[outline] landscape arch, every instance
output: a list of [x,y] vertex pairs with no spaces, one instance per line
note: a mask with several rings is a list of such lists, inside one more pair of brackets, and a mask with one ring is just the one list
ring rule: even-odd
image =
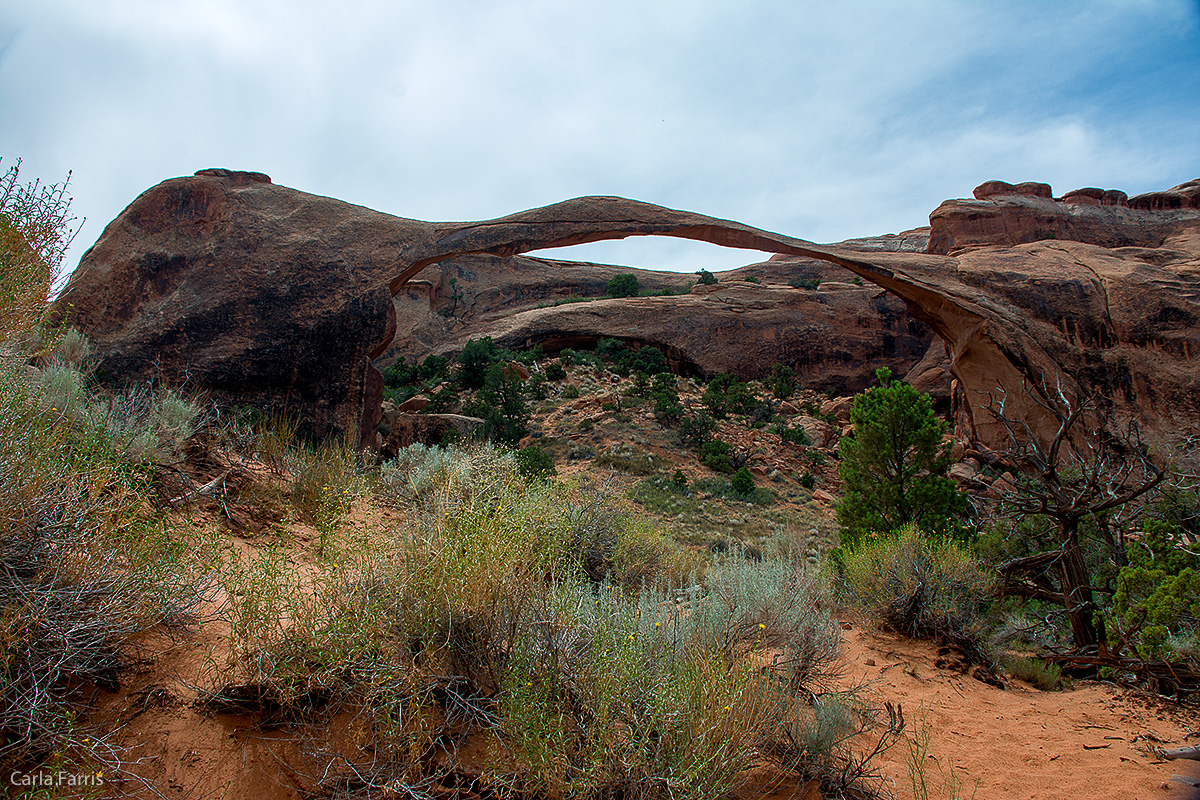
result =
[[[154,379],[194,387],[234,402],[300,416],[303,431],[316,438],[360,430],[368,443],[379,418],[382,377],[372,362],[394,338],[396,322],[392,296],[426,267],[455,256],[478,253],[506,256],[602,240],[651,235],[692,239],[726,247],[806,257],[834,263],[904,299],[912,314],[945,340],[953,374],[959,381],[967,435],[990,439],[985,405],[998,389],[1014,393],[1063,378],[1052,359],[1009,309],[985,292],[957,280],[955,257],[922,253],[866,251],[843,245],[820,245],[734,222],[617,197],[582,197],[488,221],[463,223],[414,221],[277,185],[262,174],[212,169],[152,186],[125,209],[86,253],[58,301],[57,312],[92,337],[101,373],[114,381]],[[1032,402],[1024,405],[1035,431],[1051,424]]]

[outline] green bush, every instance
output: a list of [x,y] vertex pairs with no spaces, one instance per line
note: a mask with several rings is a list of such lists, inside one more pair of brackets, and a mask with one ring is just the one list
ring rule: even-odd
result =
[[527,424],[531,414],[525,401],[525,388],[520,378],[504,363],[493,363],[487,370],[482,387],[475,398],[463,406],[464,413],[485,419],[484,433],[487,438],[506,444],[515,445],[528,433]]
[[712,272],[702,268],[695,273],[699,276],[698,283],[702,285],[714,285],[719,282]]
[[463,389],[476,390],[484,387],[490,369],[501,361],[506,354],[489,336],[478,340],[472,339],[468,341],[458,356],[459,365],[458,380]]
[[556,381],[564,379],[567,377],[567,372],[561,363],[557,362],[551,362],[545,369],[546,378],[552,381]]
[[682,417],[679,423],[678,431],[681,442],[687,446],[697,450],[712,439],[717,427],[716,420],[706,410],[695,414]]
[[781,422],[771,428],[783,441],[805,447],[811,446],[812,442],[806,431],[801,426],[789,427],[785,422]]
[[575,384],[568,384],[563,390],[562,395],[564,399],[576,399],[580,397],[581,393],[579,387]]
[[798,387],[795,371],[789,366],[778,362],[773,368],[768,383],[774,396],[781,400],[786,400],[793,396]]
[[[758,418],[763,417],[762,401],[754,395],[748,384],[728,372],[712,378],[702,396],[701,401],[715,419],[725,419],[730,413],[749,414]],[[766,419],[771,415],[769,405],[766,410]]]
[[617,361],[628,352],[628,347],[625,341],[615,338],[599,338],[596,343],[595,354],[601,358],[611,362]]
[[856,397],[850,413],[855,433],[839,442],[844,498],[836,510],[844,539],[851,543],[869,534],[895,531],[912,522],[930,533],[947,534],[960,530],[960,519],[968,508],[967,499],[947,475],[950,445],[941,441],[947,425],[935,416],[930,398],[901,382],[892,380],[890,371],[884,367],[876,372],[881,384]]
[[703,444],[699,449],[698,456],[700,463],[714,471],[724,473],[731,473],[735,471],[730,456],[733,450],[728,443],[718,439],[711,439]]
[[1043,691],[1059,691],[1065,689],[1070,683],[1058,665],[1035,657],[1011,654],[1007,654],[1001,657],[1001,665],[1006,672],[1014,678],[1024,681]]
[[988,593],[989,580],[971,556],[948,539],[928,537],[912,523],[893,534],[862,540],[840,553],[846,593],[885,627],[913,638],[926,638],[955,644],[975,660],[986,658],[979,643],[982,630],[980,619],[982,604]]
[[547,379],[545,373],[533,373],[525,384],[525,391],[532,399],[539,400],[543,400],[547,399],[548,395]]
[[815,484],[815,478],[811,472],[804,472],[799,479],[798,482],[802,487],[810,490],[814,488]]
[[1187,543],[1177,525],[1164,520],[1152,519],[1144,522],[1142,535],[1128,544],[1129,564],[1119,571],[1109,623],[1110,640],[1123,634],[1141,658],[1168,660],[1186,659],[1200,666],[1200,546]]
[[628,357],[627,365],[630,370],[652,375],[667,372],[668,368],[666,358],[660,349],[653,346],[647,345],[642,347]]
[[519,473],[526,478],[539,479],[547,479],[556,475],[557,471],[553,457],[538,445],[530,445],[516,451],[516,459]]
[[644,372],[639,371],[634,373],[631,387],[626,394],[632,397],[649,398],[651,393],[651,385],[650,376]]
[[613,297],[636,297],[640,291],[640,285],[636,275],[629,273],[614,275],[606,284],[606,295]]
[[671,479],[672,484],[681,491],[686,491],[688,484],[688,479],[685,473],[679,468],[677,468]]
[[659,394],[654,397],[654,403],[653,412],[656,419],[665,425],[677,424],[684,414],[684,408],[677,394]]
[[184,627],[203,598],[204,572],[185,551],[191,534],[170,529],[149,501],[150,485],[160,471],[155,461],[176,457],[196,428],[196,405],[176,392],[133,389],[115,398],[101,396],[86,385],[88,342],[77,332],[47,325],[49,291],[61,273],[62,258],[73,236],[66,185],[20,184],[18,166],[0,176],[0,618],[4,658],[0,676],[0,766],[3,773],[82,764],[112,763],[89,746],[87,723],[78,712],[101,690],[117,691],[122,672],[143,657],[141,648],[156,635]]
[[636,475],[646,475],[656,473],[661,465],[652,452],[638,449],[627,443],[615,443],[596,457],[596,463]]
[[745,467],[741,467],[736,473],[731,481],[732,488],[740,495],[747,496],[754,492],[756,486],[753,477],[749,470]]
[[682,419],[685,411],[678,393],[675,376],[669,373],[663,372],[654,376],[650,392],[650,396],[653,402],[653,412],[657,420],[665,425],[675,425]]

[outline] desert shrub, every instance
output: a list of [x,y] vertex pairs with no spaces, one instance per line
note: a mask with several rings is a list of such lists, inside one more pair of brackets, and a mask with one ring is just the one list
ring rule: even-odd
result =
[[659,461],[652,452],[641,450],[628,443],[615,443],[596,457],[596,463],[636,475],[648,475],[657,472],[660,467]]
[[568,384],[563,390],[562,395],[564,399],[577,399],[581,395],[579,387],[575,384]]
[[607,283],[605,291],[606,295],[613,297],[635,297],[639,294],[640,286],[637,276],[630,273],[614,275]]
[[290,499],[295,507],[322,535],[321,543],[323,548],[328,534],[334,529],[343,517],[368,490],[357,449],[352,445],[352,436],[345,440],[330,439],[317,444],[299,443],[290,448],[285,459],[287,470],[291,477]]
[[815,484],[815,478],[811,472],[804,472],[798,480],[798,483],[803,487],[810,490],[814,488]]
[[983,658],[979,643],[982,631],[980,619],[981,605],[988,592],[988,579],[970,555],[947,539],[928,537],[911,523],[895,535],[863,541],[841,554],[846,594],[887,628],[914,638],[925,638],[957,644],[972,658]]
[[831,605],[827,591],[815,574],[782,559],[749,559],[736,549],[716,567],[709,569],[706,578],[708,592],[705,601],[694,605],[695,625],[703,639],[730,660],[752,650],[770,650],[778,653],[776,664],[784,665],[790,675],[812,688],[828,688],[836,670],[836,662],[840,647],[840,633],[831,616]]
[[561,380],[567,378],[567,373],[563,365],[559,362],[555,361],[548,364],[545,370],[545,375],[548,380],[555,381]]
[[713,273],[705,269],[701,269],[695,273],[699,276],[698,283],[702,285],[713,285],[719,282]]
[[459,366],[458,381],[463,388],[471,390],[482,389],[485,385],[489,371],[506,356],[506,352],[499,348],[489,336],[479,340],[471,339],[464,346],[458,357]]
[[768,488],[752,486],[745,492],[735,489],[731,481],[715,477],[709,478],[700,478],[695,481],[694,488],[698,491],[706,492],[712,496],[734,501],[750,503],[758,505],[771,505],[775,503],[777,498]]
[[730,458],[732,451],[731,446],[722,440],[713,438],[703,443],[699,449],[698,456],[701,464],[716,472],[729,473],[735,472]]
[[498,491],[516,478],[517,468],[515,455],[486,443],[465,447],[453,446],[444,448],[416,443],[398,451],[395,459],[383,463],[380,467],[381,488],[387,497],[408,504],[422,505],[435,493],[437,503],[452,511],[458,503],[465,502],[477,492]]
[[930,397],[899,381],[892,380],[890,371],[883,367],[876,373],[881,384],[856,397],[849,414],[855,430],[851,437],[843,437],[839,445],[844,498],[836,510],[845,541],[852,542],[871,533],[894,531],[911,522],[932,533],[945,534],[961,532],[961,518],[968,509],[967,499],[947,475],[950,445],[941,441],[947,425],[936,417]]
[[553,457],[538,445],[530,445],[517,451],[515,455],[519,473],[526,478],[545,479],[556,475],[556,469]]
[[760,278],[756,276],[750,275],[742,278],[743,281],[746,282],[757,284],[761,283]]
[[209,705],[230,710],[257,710],[274,721],[301,720],[315,708],[350,713],[356,723],[325,744],[322,788],[335,793],[366,785],[421,785],[430,775],[420,757],[439,741],[486,729],[502,737],[511,757],[479,777],[481,790],[557,796],[612,796],[634,790],[638,796],[716,798],[731,790],[749,765],[767,759],[812,778],[836,779],[851,762],[845,743],[862,725],[861,708],[825,688],[839,639],[825,592],[812,576],[789,564],[731,559],[697,579],[702,559],[604,493],[559,483],[521,480],[513,455],[482,444],[468,449],[406,448],[380,475],[406,512],[402,526],[386,534],[338,529],[310,579],[302,585],[282,548],[263,547],[253,561],[232,555],[219,565],[235,642],[236,664],[219,669]]
[[774,396],[781,400],[787,400],[794,394],[798,387],[795,370],[789,366],[778,362],[773,368],[768,383]]
[[74,719],[84,694],[96,687],[116,688],[119,673],[134,661],[133,642],[185,622],[200,597],[200,578],[182,555],[183,536],[169,530],[146,510],[143,498],[150,477],[144,464],[128,460],[125,443],[115,440],[93,415],[89,396],[78,397],[75,415],[55,407],[18,357],[0,359],[0,559],[0,638],[6,656],[0,678],[0,765],[6,768],[37,763],[53,750],[79,747],[80,733]]
[[806,431],[801,426],[788,426],[785,422],[781,422],[771,428],[772,432],[776,433],[784,441],[804,447],[812,446],[812,442]]
[[6,340],[27,336],[45,320],[48,311],[47,302],[52,289],[63,274],[63,258],[78,229],[70,212],[71,199],[67,193],[68,178],[60,184],[24,183],[20,177],[20,162],[6,169],[0,179],[0,337]]
[[746,496],[750,495],[756,487],[753,477],[747,468],[741,467],[731,480],[731,486],[739,495]]
[[1043,691],[1059,691],[1067,688],[1069,682],[1058,665],[1035,657],[1017,654],[1005,654],[1000,658],[1001,665],[1006,672],[1014,678],[1022,680]]
[[1200,666],[1200,659],[1195,658],[1197,638],[1200,633],[1200,545],[1187,543],[1178,525],[1170,521],[1150,519],[1144,522],[1142,534],[1127,545],[1129,563],[1117,575],[1113,606],[1109,618],[1110,638],[1124,635],[1140,657],[1165,660],[1190,659]]
[[171,464],[181,460],[186,444],[197,431],[203,420],[198,401],[186,397],[176,390],[165,387],[152,388],[143,385],[128,387],[122,392],[106,397],[97,397],[92,404],[93,414],[115,442],[120,442],[128,459],[145,463]]
[[677,468],[671,479],[672,484],[677,487],[681,491],[686,491],[688,484],[688,479],[685,473],[681,469]]
[[484,433],[488,438],[505,444],[514,445],[528,432],[527,427],[530,413],[525,401],[525,390],[521,380],[504,363],[493,363],[487,370],[482,387],[474,399],[464,405],[463,409],[466,414],[479,417],[485,420]]

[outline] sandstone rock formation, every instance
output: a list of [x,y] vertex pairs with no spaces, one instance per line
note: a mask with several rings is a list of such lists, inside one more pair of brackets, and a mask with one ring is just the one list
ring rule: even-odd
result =
[[[953,255],[965,249],[987,245],[1008,246],[1048,239],[1079,241],[1110,248],[1133,246],[1157,248],[1182,224],[1196,217],[1192,209],[1200,208],[1200,182],[1192,181],[1167,191],[1141,195],[1122,203],[1125,194],[1114,190],[1084,189],[1069,193],[1059,202],[1050,197],[1050,187],[1044,184],[1020,184],[1014,187],[1000,181],[988,181],[975,190],[975,200],[947,200],[930,215],[931,228],[928,253]],[[1029,187],[1045,187],[1039,194]],[[1096,203],[1084,203],[1080,199],[1095,199]]]
[[449,438],[459,441],[466,441],[484,426],[484,420],[466,415],[441,413],[435,414],[413,413],[385,399],[382,404],[379,430],[381,434],[380,450],[385,457],[394,457],[400,449],[415,443],[438,444]]
[[[548,352],[593,346],[599,338],[617,338],[639,345],[654,345],[664,352],[675,371],[708,376],[731,371],[744,379],[763,378],[777,361],[795,367],[804,387],[850,394],[873,384],[875,368],[886,365],[901,376],[916,364],[929,347],[933,334],[909,315],[903,301],[871,285],[817,283],[821,277],[846,276],[845,271],[826,262],[789,257],[721,273],[720,283],[686,289],[695,276],[595,265],[583,265],[519,256],[508,258],[476,255],[450,259],[426,270],[395,297],[399,333],[385,358],[415,362],[429,354],[454,354],[470,339],[488,336],[504,347],[519,348],[540,344]],[[642,286],[654,290],[666,288],[681,294],[655,297],[602,298],[606,280],[618,272],[635,273]],[[549,306],[554,299],[580,295],[593,299]]]
[[929,253],[820,245],[727,221],[618,198],[580,198],[482,223],[434,223],[403,219],[271,184],[261,175],[207,169],[196,176],[169,180],[145,192],[111,224],[84,257],[59,302],[94,340],[101,368],[110,378],[153,377],[192,384],[243,402],[301,412],[306,430],[317,436],[359,429],[372,438],[379,421],[381,376],[370,362],[390,344],[396,324],[391,297],[426,267],[457,256],[480,253],[508,257],[535,250],[635,235],[665,235],[817,260],[840,266],[902,298],[913,315],[930,326],[946,343],[961,426],[985,443],[996,436],[985,405],[999,393],[1043,435],[1051,423],[1035,399],[1061,384],[1072,391],[1100,390],[1113,407],[1160,425],[1200,419],[1200,212],[1191,207],[1194,184],[1183,184],[1144,208],[1067,204],[1040,196],[998,194],[983,200],[951,201],[932,213]]

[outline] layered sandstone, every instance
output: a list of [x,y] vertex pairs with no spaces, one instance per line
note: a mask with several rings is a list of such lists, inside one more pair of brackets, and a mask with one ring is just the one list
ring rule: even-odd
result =
[[[675,371],[709,377],[726,371],[746,379],[763,378],[777,362],[794,367],[805,387],[851,394],[873,384],[875,369],[885,366],[902,376],[924,356],[933,337],[927,328],[909,315],[903,301],[871,285],[860,286],[829,281],[833,277],[846,278],[846,271],[827,262],[793,257],[761,263],[722,273],[717,284],[691,286],[696,276],[531,258],[475,255],[453,258],[425,270],[395,296],[399,332],[385,358],[415,362],[430,354],[454,355],[470,340],[488,336],[502,346],[515,349],[538,345],[551,354],[564,348],[589,349],[601,338],[617,338],[637,346],[653,344],[664,352]],[[603,298],[606,280],[618,273],[635,273],[644,289],[678,292],[674,295],[626,298]],[[553,304],[571,297],[586,301]]]
[[145,192],[109,226],[85,255],[59,303],[94,341],[101,368],[111,379],[154,377],[199,387],[263,407],[297,410],[313,436],[360,429],[372,437],[380,418],[380,375],[371,363],[392,341],[395,324],[393,296],[426,267],[462,255],[489,254],[505,258],[536,250],[635,235],[662,235],[828,262],[893,293],[943,340],[955,380],[959,425],[985,442],[998,439],[986,406],[1003,394],[1010,413],[1022,416],[1043,436],[1052,424],[1040,403],[1061,387],[1072,393],[1098,392],[1114,412],[1130,412],[1157,428],[1200,419],[1200,211],[1191,206],[1195,181],[1129,207],[1062,203],[1036,195],[998,195],[943,204],[931,217],[930,252],[886,252],[847,245],[819,245],[733,222],[618,198],[580,198],[486,222],[436,223],[404,219],[271,184],[259,174],[209,170],[192,177],[169,180]]

